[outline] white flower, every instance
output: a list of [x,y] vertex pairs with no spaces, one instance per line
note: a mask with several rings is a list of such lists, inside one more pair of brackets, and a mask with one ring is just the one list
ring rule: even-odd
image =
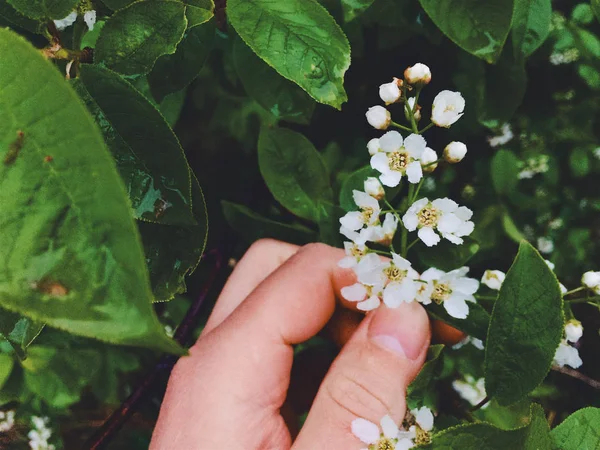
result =
[[77,18],[77,13],[76,11],[72,11],[71,13],[64,18],[59,20],[54,20],[54,23],[56,27],[59,31],[61,31],[72,25],[76,20]]
[[447,90],[443,90],[434,99],[431,119],[434,124],[440,127],[449,127],[457,121],[462,116],[465,106],[465,100],[459,92],[454,92]]
[[457,163],[461,161],[465,156],[467,152],[467,148],[465,144],[457,141],[453,141],[446,146],[443,153],[444,158],[446,162],[453,163]]
[[364,443],[369,445],[369,448],[377,448],[394,450],[407,449],[412,447],[399,447],[396,445],[398,441],[399,428],[390,416],[386,415],[380,420],[381,432],[377,425],[365,419],[359,418],[353,420],[351,424],[351,429],[353,434]]
[[479,282],[474,279],[465,277],[469,270],[468,266],[445,273],[438,270],[429,272],[428,270],[422,274],[420,279],[432,284],[431,300],[438,304],[442,304],[450,316],[461,319],[465,319],[468,315],[469,309],[467,301],[475,303],[476,301],[473,295],[479,288]]
[[387,105],[397,102],[401,98],[401,93],[400,86],[402,86],[402,80],[394,78],[392,82],[380,85],[379,89],[379,93],[380,97],[385,103]]
[[404,140],[399,132],[391,131],[384,134],[380,139],[380,145],[383,152],[373,155],[370,162],[372,167],[381,173],[380,180],[384,186],[394,187],[399,184],[402,176],[406,175],[410,183],[418,183],[421,179],[423,175],[421,165],[419,161],[426,147],[426,140],[420,135],[412,134]]
[[366,116],[368,123],[372,126],[377,129],[383,130],[387,129],[391,122],[391,115],[388,110],[381,106],[377,105],[372,107],[367,110]]
[[538,250],[542,253],[549,254],[550,252],[551,254],[554,249],[554,244],[552,240],[552,239],[545,237],[541,237],[537,239],[537,244]]
[[431,80],[431,72],[428,66],[422,63],[418,63],[413,66],[407,68],[404,73],[405,80],[410,84],[428,84]]
[[364,183],[364,191],[371,196],[380,201],[385,196],[385,192],[383,187],[378,179],[374,177],[368,177]]
[[368,251],[367,247],[363,244],[357,244],[354,242],[349,242],[345,241],[344,246],[346,255],[343,259],[338,262],[338,266],[342,268],[351,268],[357,265],[362,257],[366,255]]
[[353,198],[357,206],[361,207],[361,211],[353,211],[348,213],[339,219],[341,226],[353,231],[359,230],[364,226],[374,225],[374,224],[378,223],[381,209],[378,201],[367,193],[353,189]]
[[382,225],[369,226],[365,231],[365,236],[368,241],[378,243],[386,246],[390,246],[392,242],[398,226],[398,220],[396,216],[390,213],[386,213],[384,220]]
[[382,271],[387,282],[383,292],[383,300],[386,305],[391,308],[397,308],[403,303],[410,303],[416,299],[419,283],[414,280],[418,280],[418,274],[411,266],[411,262],[392,252],[392,261],[383,264]]
[[582,284],[593,291],[597,294],[600,294],[600,272],[589,271],[584,273],[581,280]]
[[89,10],[91,11],[86,11],[84,14],[84,21],[86,24],[89,30],[92,31],[96,22],[96,17],[97,15],[95,10]]
[[470,343],[471,344],[476,348],[480,350],[484,350],[484,346],[483,342],[479,339],[470,336],[466,336],[464,339],[452,346],[453,349],[457,350]]
[[[485,389],[485,382],[484,377],[476,380],[471,376],[467,375],[464,380],[456,380],[451,384],[461,397],[467,401],[472,405],[477,405],[485,399],[487,395]],[[482,406],[483,410],[490,404],[488,403]]]
[[502,134],[497,136],[492,137],[488,137],[488,142],[491,147],[497,147],[501,145],[504,145],[510,141],[514,136],[511,127],[508,123],[505,123],[500,130]]
[[474,228],[474,224],[469,220],[472,215],[472,211],[464,206],[459,207],[457,203],[447,198],[437,199],[430,202],[427,198],[423,198],[412,204],[402,218],[403,224],[408,231],[413,231],[418,228],[418,236],[426,245],[430,247],[439,243],[441,239],[439,235],[435,233],[435,229],[446,239],[455,244],[463,244],[462,237],[471,234]]
[[577,343],[582,336],[583,332],[583,328],[580,322],[576,320],[570,320],[565,326],[565,333],[567,341],[573,343]]
[[495,290],[499,290],[505,278],[505,273],[499,270],[486,270],[483,275],[481,282],[489,288]]
[[437,154],[432,148],[426,147],[423,152],[421,156],[420,161],[422,168],[423,172],[428,173],[433,172],[438,166],[437,162],[439,158]]
[[357,309],[367,311],[377,308],[381,303],[380,298],[383,294],[383,288],[385,281],[385,277],[382,270],[385,265],[376,253],[368,253],[360,259],[357,264],[352,267],[357,276],[358,282],[350,286],[347,286],[341,289],[341,294],[344,299],[354,302],[358,302]]
[[424,406],[422,407],[411,411],[411,413],[415,418],[417,425],[423,430],[427,432],[432,431],[434,422],[434,417],[432,411]]
[[28,434],[29,441],[29,445],[32,450],[54,450],[56,447],[48,442],[52,434],[52,430],[47,427],[49,421],[48,417],[43,417],[32,416],[31,420],[35,429],[30,430]]
[[583,363],[580,357],[577,349],[568,344],[566,340],[562,340],[555,354],[553,363],[556,365],[561,367],[567,365],[575,369],[579,368]]
[[0,433],[6,432],[12,429],[14,425],[15,420],[15,412],[16,411],[13,410],[5,412],[4,411],[0,411]]
[[371,156],[381,151],[379,140],[378,138],[373,138],[367,143],[367,147],[368,151]]
[[415,108],[415,104],[416,98],[412,97],[407,99],[407,106],[405,106],[405,116],[407,121],[408,121],[412,120],[410,118],[409,107],[412,112],[413,110],[414,119],[418,122],[421,118],[421,109],[420,105],[417,104],[416,109]]

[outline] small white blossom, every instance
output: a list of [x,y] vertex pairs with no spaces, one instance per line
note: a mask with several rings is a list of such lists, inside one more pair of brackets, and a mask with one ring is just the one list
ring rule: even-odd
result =
[[583,328],[580,322],[576,320],[570,320],[565,326],[565,332],[566,340],[571,343],[577,343],[582,336],[583,332]]
[[402,136],[397,131],[391,131],[384,134],[380,139],[380,145],[383,152],[377,153],[371,157],[371,167],[377,170],[381,173],[380,180],[384,186],[394,187],[399,184],[402,176],[407,176],[409,182],[414,184],[419,182],[423,176],[420,159],[426,147],[426,140],[421,136],[416,134],[412,134],[403,140]]
[[453,349],[457,350],[470,343],[471,344],[476,348],[480,350],[484,350],[484,345],[482,340],[470,336],[466,336],[464,339],[452,346]]
[[513,139],[514,135],[512,131],[511,126],[507,123],[505,123],[500,130],[501,134],[497,136],[492,137],[488,137],[488,142],[491,147],[496,147],[504,145]]
[[378,308],[381,302],[379,298],[383,296],[383,288],[385,280],[382,270],[384,263],[375,253],[368,253],[360,259],[357,264],[352,267],[357,276],[358,282],[350,286],[347,286],[341,289],[341,294],[344,299],[353,302],[357,302],[357,309],[367,311]]
[[465,156],[467,152],[467,148],[465,144],[457,141],[453,141],[446,146],[443,153],[444,158],[446,162],[453,163],[457,163],[461,161]]
[[474,229],[474,224],[469,220],[472,216],[472,211],[464,206],[460,206],[455,202],[447,198],[437,199],[430,202],[426,197],[417,201],[411,205],[401,220],[408,231],[413,231],[418,229],[418,236],[426,245],[430,247],[438,244],[441,239],[435,230],[448,240],[456,245],[464,243],[462,237],[471,234]]
[[495,290],[499,290],[505,278],[505,273],[499,270],[486,270],[483,275],[481,282],[489,288]]
[[584,273],[581,280],[582,284],[586,287],[590,289],[595,293],[600,295],[600,272],[589,271]]
[[537,155],[537,156],[528,158],[526,161],[519,161],[520,170],[518,174],[518,179],[530,179],[537,174],[544,173],[549,170],[549,155]]
[[431,72],[428,66],[422,63],[418,63],[413,66],[407,68],[404,73],[405,80],[410,84],[428,84],[431,80]]
[[548,254],[553,252],[554,248],[554,244],[552,240],[552,239],[545,237],[541,237],[537,239],[537,244],[538,250],[542,253]]
[[[485,382],[484,377],[476,380],[471,376],[467,375],[464,380],[456,380],[451,384],[461,397],[467,401],[472,405],[477,405],[485,399],[487,395],[485,389]],[[490,404],[488,403],[482,406],[484,410]]]
[[427,432],[431,431],[433,429],[434,421],[434,417],[432,412],[428,407],[423,406],[423,407],[413,410],[411,410],[411,414],[415,417],[415,420],[418,426],[423,430]]
[[59,31],[61,31],[67,28],[73,24],[76,21],[77,17],[77,11],[73,11],[63,19],[55,20],[54,19],[54,23],[56,27]]
[[394,78],[392,82],[380,85],[379,89],[379,93],[380,97],[385,103],[387,105],[397,102],[401,96],[401,92],[400,87],[402,84],[402,80]]
[[378,200],[384,199],[385,192],[383,187],[378,179],[374,177],[368,177],[364,183],[364,191],[371,196]]
[[561,367],[567,365],[575,369],[579,368],[583,362],[580,357],[577,349],[568,344],[567,340],[562,340],[555,354],[553,363],[556,365]]
[[562,218],[555,218],[548,223],[548,227],[552,230],[556,230],[561,229],[564,223]]
[[366,116],[368,123],[372,126],[377,129],[384,130],[388,128],[391,122],[391,115],[388,110],[381,106],[377,105],[372,107],[367,110]]
[[376,225],[368,227],[365,231],[365,236],[368,241],[378,243],[385,246],[389,246],[392,242],[398,226],[398,220],[396,216],[390,213],[386,213],[384,220],[382,225]]
[[550,55],[549,60],[552,65],[556,65],[569,64],[578,60],[580,56],[578,48],[572,48],[561,52],[554,52]]
[[437,162],[439,158],[437,154],[432,148],[426,147],[421,156],[420,161],[422,168],[423,172],[428,173],[433,172],[438,166]]
[[16,411],[13,410],[9,411],[0,411],[0,433],[6,432],[12,429],[14,425],[15,421],[15,412]]
[[353,198],[357,206],[361,208],[361,211],[355,211],[349,212],[339,219],[341,226],[353,231],[359,230],[364,226],[374,225],[378,222],[381,209],[378,201],[367,193],[353,189]]
[[377,425],[365,419],[359,418],[353,420],[351,424],[352,433],[362,442],[369,445],[369,449],[377,449],[382,448],[393,450],[399,450],[408,449],[412,447],[398,447],[398,435],[400,430],[391,417],[387,415],[380,420],[381,431]]
[[479,289],[479,282],[475,279],[465,277],[469,270],[468,266],[445,273],[437,269],[434,271],[427,270],[421,275],[420,279],[432,284],[431,300],[438,304],[442,304],[450,316],[461,319],[465,319],[468,315],[469,309],[467,302],[476,302],[473,294]]
[[371,156],[376,154],[377,153],[382,151],[380,147],[379,139],[377,138],[373,138],[367,143],[367,147],[368,151]]
[[52,435],[52,430],[48,428],[49,418],[47,417],[42,417],[32,416],[31,420],[35,429],[30,430],[27,436],[29,439],[29,445],[32,450],[54,450],[55,448],[54,444],[49,444],[48,441]]
[[597,159],[600,159],[600,147],[598,147],[593,150],[594,157]]
[[351,268],[357,265],[362,257],[366,255],[368,251],[367,247],[363,244],[357,244],[354,242],[348,242],[344,242],[344,247],[346,255],[343,259],[338,262],[338,266],[342,268]]
[[411,266],[411,262],[392,252],[392,261],[386,263],[383,267],[383,272],[388,282],[383,291],[383,300],[386,305],[391,308],[397,308],[403,303],[410,303],[416,299],[418,288],[418,283],[414,280],[418,279],[418,274]]
[[86,24],[89,30],[92,31],[96,22],[96,19],[97,15],[95,10],[89,10],[84,13],[84,21]]
[[454,92],[447,90],[443,90],[434,99],[431,119],[434,124],[440,127],[449,127],[457,121],[458,121],[463,114],[465,106],[465,100],[459,92]]
[[164,326],[165,333],[168,337],[173,338],[175,331],[171,326],[167,324],[167,325]]

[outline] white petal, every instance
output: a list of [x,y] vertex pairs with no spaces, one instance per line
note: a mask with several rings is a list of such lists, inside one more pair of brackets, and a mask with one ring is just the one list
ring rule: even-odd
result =
[[366,300],[358,303],[357,305],[357,309],[363,311],[370,311],[375,309],[379,307],[381,303],[380,299],[376,296],[372,296]]
[[361,418],[357,418],[352,421],[351,425],[352,433],[359,439],[364,443],[368,444],[372,444],[378,441],[380,437],[379,427],[375,424],[371,422]]
[[413,161],[407,165],[406,170],[406,174],[409,182],[415,184],[419,182],[423,178],[423,173],[421,165],[418,161]]
[[444,307],[450,316],[460,319],[464,319],[468,316],[469,308],[467,304],[464,299],[457,296],[452,296],[443,302]]
[[442,233],[442,237],[457,245],[461,245],[464,241],[463,239],[454,235],[450,233]]
[[84,13],[84,21],[86,24],[89,30],[92,31],[96,22],[96,12],[95,10],[91,10]]
[[427,145],[426,141],[422,135],[412,134],[406,138],[404,142],[404,146],[410,156],[415,159],[420,159]]
[[376,214],[380,208],[379,207],[379,202],[374,198],[370,195],[364,192],[357,190],[353,190],[353,199],[356,205],[362,208],[370,208],[374,209]]
[[583,328],[580,323],[569,322],[565,327],[565,333],[567,341],[574,343],[578,342],[582,336],[583,332]]
[[411,263],[409,261],[397,254],[392,252],[392,259],[395,266],[401,269],[406,270],[410,268],[411,267]]
[[434,418],[433,414],[430,409],[426,407],[423,407],[413,412],[415,419],[417,423],[424,431],[429,431],[433,430]]
[[396,131],[389,131],[384,134],[379,140],[380,148],[385,152],[391,152],[399,150],[402,146],[403,142],[403,139],[400,133]]
[[454,233],[463,223],[455,214],[451,213],[444,213],[439,219],[437,225],[437,229],[442,233]]
[[402,177],[402,173],[395,171],[389,171],[387,172],[382,174],[379,178],[382,184],[389,187],[395,187],[399,184]]
[[354,212],[349,212],[339,219],[340,224],[344,227],[352,231],[355,231],[363,227],[364,223],[363,219],[363,215],[357,211],[352,211]]
[[349,301],[361,301],[365,299],[367,295],[367,290],[363,284],[359,283],[352,284],[354,285],[343,287],[341,290],[341,294],[343,298]]
[[370,164],[373,169],[377,170],[382,173],[386,173],[390,171],[389,167],[389,163],[388,156],[384,153],[378,153],[373,155],[370,160]]
[[435,280],[439,280],[446,273],[436,268],[429,268],[421,274],[420,279],[429,282]]
[[403,303],[409,303],[415,300],[417,295],[417,287],[415,282],[410,280],[405,279],[401,283],[395,282],[390,283],[385,289],[383,295],[384,304],[391,308],[397,308]]
[[370,155],[374,155],[380,151],[380,147],[379,140],[378,138],[372,138],[367,144],[368,151]]
[[461,219],[461,220],[466,221],[470,220],[473,215],[473,211],[470,209],[464,206],[460,206],[460,207],[455,210],[457,211],[454,211],[455,215]]
[[484,284],[489,288],[495,290],[499,290],[505,278],[505,273],[501,271],[497,270],[486,270],[483,275],[481,281]]
[[474,223],[470,221],[468,221],[462,223],[457,230],[452,233],[456,235],[460,237],[470,235],[474,230]]
[[399,430],[398,426],[396,424],[390,416],[387,415],[382,418],[380,422],[381,428],[385,437],[391,439],[397,437]]
[[351,256],[346,256],[338,262],[338,267],[343,268],[345,269],[354,267],[357,263],[356,258]]
[[413,212],[409,210],[402,218],[402,222],[405,228],[409,231],[413,231],[417,228],[418,222],[418,216]]
[[396,443],[395,450],[409,450],[415,447],[414,443],[411,439],[403,438]]
[[432,204],[435,208],[440,210],[445,213],[449,213],[457,211],[459,209],[458,204],[454,201],[448,198],[442,198],[438,199],[432,200]]
[[441,239],[439,235],[435,233],[433,229],[429,227],[424,227],[418,230],[418,237],[429,247],[435,246],[439,243]]
[[468,295],[473,294],[479,289],[479,281],[475,279],[463,277],[464,278],[459,278],[453,281],[451,285],[452,290],[456,290]]

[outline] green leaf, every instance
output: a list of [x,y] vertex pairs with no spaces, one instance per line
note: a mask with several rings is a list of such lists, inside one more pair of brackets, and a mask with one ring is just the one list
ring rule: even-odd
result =
[[496,191],[500,195],[509,195],[514,191],[519,181],[518,175],[519,169],[519,160],[513,152],[508,150],[498,150],[492,159],[491,164],[491,173],[492,183]]
[[161,223],[192,225],[194,220],[191,210],[191,193],[189,168],[185,156],[177,138],[163,117],[149,101],[129,83],[114,72],[96,65],[85,65],[81,67],[80,77],[73,82],[76,89],[85,102],[104,135],[105,140],[115,159],[120,173],[128,191],[135,218]]
[[151,306],[152,297],[143,253],[125,189],[99,131],[81,101],[56,68],[25,40],[8,30],[0,29],[0,54],[4,55],[0,69],[0,124],[0,149],[9,149],[0,168],[0,202],[4,210],[0,218],[0,306],[68,332],[116,343],[143,346],[178,353],[181,348],[165,336]]
[[124,8],[135,2],[137,0],[102,0],[102,1],[106,6],[114,11]]
[[26,356],[26,349],[40,333],[44,327],[43,323],[33,321],[30,319],[19,314],[1,309],[0,312],[0,336],[5,338],[10,343],[18,357],[23,360]]
[[506,210],[502,216],[502,225],[505,232],[507,236],[517,243],[521,243],[526,238],[519,229],[512,218]]
[[528,57],[543,44],[550,32],[552,13],[552,9],[551,0],[515,0],[514,6],[512,30],[512,42],[515,53]]
[[0,353],[0,390],[7,381],[11,373],[14,366],[14,360],[12,356],[8,354],[4,354]]
[[571,16],[573,20],[578,23],[583,25],[587,25],[592,23],[594,19],[594,14],[591,5],[586,3],[580,3],[575,6],[572,12]]
[[148,80],[153,97],[160,103],[169,94],[185,89],[199,74],[213,47],[215,32],[214,20],[203,25],[188,29],[183,39],[179,44],[175,53],[171,55],[165,55],[159,58],[148,76]]
[[351,21],[360,15],[365,11],[373,4],[375,0],[341,0],[343,16],[346,23]]
[[353,211],[357,210],[357,206],[353,198],[353,190],[364,191],[364,182],[369,177],[378,177],[379,172],[369,166],[365,166],[349,174],[345,179],[340,189],[339,200],[340,206],[346,211]]
[[125,8],[118,11],[108,19],[99,36],[95,51],[95,62],[100,63],[117,72],[128,75],[146,74],[151,71],[157,59],[162,55],[175,53],[178,43],[182,40],[187,24],[185,14],[186,8],[183,3],[171,0],[145,0],[136,2]]
[[446,450],[469,449],[502,450],[510,449],[529,450],[544,450],[552,448],[550,433],[543,409],[535,403],[531,409],[531,418],[529,423],[523,427],[512,430],[504,430],[487,423],[477,423],[452,427],[434,435],[430,444],[418,448],[432,450]]
[[589,155],[587,150],[583,148],[576,148],[572,150],[569,156],[569,162],[571,170],[574,176],[578,178],[585,177],[590,172],[591,166],[590,168],[591,163]]
[[485,357],[485,370],[486,390],[489,396],[496,398],[500,405],[508,405],[519,401],[541,383],[550,369],[555,353],[563,334],[563,302],[558,280],[534,247],[524,241],[520,246],[517,256],[502,285],[492,313],[488,334]]
[[237,32],[256,54],[284,77],[296,83],[310,94],[317,101],[339,108],[348,98],[343,87],[343,77],[350,64],[350,48],[347,38],[337,24],[325,9],[314,0],[229,0],[227,6],[228,17]]
[[600,21],[600,0],[591,0],[591,6],[595,16],[596,16],[596,19]]
[[596,90],[600,90],[600,72],[594,67],[590,65],[584,64],[579,64],[577,68],[578,73],[580,77],[584,80],[589,87]]
[[258,57],[241,39],[237,39],[234,45],[233,53],[236,70],[248,95],[270,112],[278,119],[305,124],[309,123],[315,107],[315,102],[306,92],[293,83],[279,75],[276,71]]
[[419,0],[424,10],[443,33],[459,46],[468,52],[488,62],[493,62],[497,60],[505,43],[511,24],[513,7],[513,0],[455,0],[451,1],[429,0]]
[[186,5],[186,9],[187,27],[190,28],[200,25],[210,20],[214,14],[214,8],[215,6],[213,0],[179,0]]
[[478,242],[469,237],[465,237],[463,245],[457,245],[445,240],[434,247],[429,247],[419,246],[417,255],[421,263],[427,267],[433,267],[445,271],[450,271],[463,266],[478,252],[480,247]]
[[16,11],[8,2],[8,0],[0,0],[0,25],[10,26],[12,28],[18,28],[35,33],[40,33],[40,22],[29,18]]
[[411,382],[407,389],[407,403],[411,409],[415,409],[424,405],[424,399],[428,389],[430,389],[432,381],[433,380],[440,365],[441,361],[440,357],[445,346],[441,344],[437,344],[429,347],[426,361],[416,378]]
[[600,446],[600,408],[585,408],[577,411],[572,414],[559,425],[550,432],[555,444],[555,448],[562,450],[597,450]]
[[227,222],[246,242],[251,243],[262,238],[271,238],[293,243],[299,245],[303,245],[316,240],[316,233],[312,230],[299,224],[287,224],[275,221],[264,217],[256,213],[246,206],[226,201],[222,201],[221,205]]
[[156,301],[169,301],[177,294],[186,292],[185,278],[195,270],[205,249],[208,231],[208,222],[206,206],[203,194],[196,177],[192,174],[193,183],[192,188],[192,198],[193,212],[196,223],[195,225],[173,225],[152,223],[144,221],[138,221],[138,227],[141,234],[150,275],[150,279],[154,295]]
[[433,303],[427,306],[427,312],[435,319],[440,320],[465,333],[481,340],[485,342],[490,319],[490,315],[480,304],[468,302],[469,314],[467,319],[458,319],[453,317],[448,314],[443,306]]
[[278,128],[271,129],[263,128],[260,134],[258,144],[258,154],[260,171],[269,189],[275,198],[287,209],[298,216],[315,222],[319,219],[318,203],[323,200],[332,202],[333,194],[329,180],[329,173],[321,156],[308,139],[301,134],[288,129]]
[[339,231],[340,227],[339,219],[345,214],[345,211],[338,206],[328,201],[320,201],[318,205],[318,217],[317,221],[319,228],[319,241],[334,247],[343,247],[343,238]]
[[79,0],[7,0],[18,12],[32,19],[61,19],[67,16],[70,12],[74,10],[79,2]]

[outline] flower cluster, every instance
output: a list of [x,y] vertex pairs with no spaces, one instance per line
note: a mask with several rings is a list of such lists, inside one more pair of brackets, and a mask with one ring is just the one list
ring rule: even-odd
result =
[[575,369],[579,368],[583,362],[580,357],[577,348],[569,344],[577,344],[583,333],[583,328],[580,322],[571,319],[565,326],[565,336],[561,341],[554,357],[554,364],[561,367],[567,365]]
[[402,427],[398,427],[391,417],[386,415],[380,420],[380,426],[362,418],[357,418],[352,422],[351,427],[353,434],[364,443],[369,446],[362,450],[407,450],[419,445],[430,442],[430,433],[433,428],[434,420],[433,414],[429,408],[424,407],[409,412],[403,423]]
[[0,433],[8,432],[13,428],[15,421],[15,411],[11,410],[12,411],[0,411]]
[[[446,272],[431,267],[419,275],[407,258],[408,249],[420,242],[428,247],[437,246],[443,239],[458,246],[473,232],[472,211],[448,198],[419,198],[418,194],[427,174],[435,170],[441,160],[451,164],[460,162],[466,156],[467,148],[464,143],[455,141],[447,144],[440,159],[437,152],[428,146],[422,132],[433,126],[448,128],[463,116],[465,102],[460,93],[445,90],[436,95],[431,110],[431,123],[419,131],[418,124],[422,117],[422,109],[418,102],[421,89],[431,81],[431,72],[426,65],[420,63],[406,69],[403,79],[395,78],[390,82],[380,86],[379,93],[385,105],[400,104],[410,127],[393,122],[390,111],[382,106],[374,106],[366,112],[367,121],[375,128],[384,130],[391,126],[411,133],[404,137],[399,131],[391,130],[367,143],[371,167],[379,173],[379,178],[369,177],[364,182],[363,190],[353,190],[353,198],[358,210],[349,212],[340,219],[340,233],[348,239],[344,244],[346,256],[339,264],[342,268],[350,268],[356,273],[357,283],[342,289],[342,295],[347,301],[357,302],[357,309],[365,311],[373,310],[383,304],[393,309],[404,303],[417,301],[425,305],[434,303],[443,305],[449,315],[463,320],[469,313],[468,302],[475,302],[474,294],[479,289],[479,281],[466,277],[469,269],[465,267]],[[398,188],[405,179],[408,185],[408,198],[401,208],[394,208],[386,194],[385,187]],[[401,250],[395,251],[395,242],[400,224],[402,227]],[[410,232],[416,232],[416,238],[409,245],[408,238]],[[378,250],[372,246],[383,246],[390,250]],[[387,260],[381,259],[380,254],[388,256]]]
[[48,427],[49,419],[48,417],[42,417],[32,416],[31,419],[33,425],[33,429],[29,431],[28,435],[29,441],[29,445],[32,450],[55,450],[55,446],[53,444],[49,444],[48,441],[52,435],[52,429]]
[[91,5],[83,5],[77,10],[74,10],[62,19],[54,20],[54,23],[57,29],[61,31],[69,27],[75,23],[79,14],[83,14],[83,19],[87,26],[90,31],[93,30],[96,23],[97,14],[95,10],[91,9]]

